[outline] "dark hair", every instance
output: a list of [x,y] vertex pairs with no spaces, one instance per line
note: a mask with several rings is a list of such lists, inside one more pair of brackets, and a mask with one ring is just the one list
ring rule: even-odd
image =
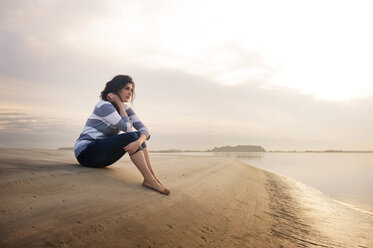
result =
[[[133,87],[133,91],[131,101],[132,106],[135,95],[135,84],[130,76],[126,75],[116,75],[111,81],[107,82],[105,87],[103,91],[101,92],[100,97],[103,100],[108,101],[107,96],[110,93],[114,93],[118,95],[118,91],[123,88],[128,84],[131,83]],[[114,103],[112,103],[117,110],[119,113],[119,109],[118,106]]]

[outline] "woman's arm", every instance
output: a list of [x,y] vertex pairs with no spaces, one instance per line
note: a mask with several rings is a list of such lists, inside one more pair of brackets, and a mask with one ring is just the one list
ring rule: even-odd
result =
[[125,151],[126,151],[130,154],[134,153],[140,147],[142,143],[150,138],[150,135],[148,130],[144,124],[142,123],[133,110],[133,109],[127,106],[126,111],[126,112],[130,119],[132,123],[134,128],[140,132],[140,136],[139,139],[133,142],[132,142],[125,147],[124,146]]
[[[97,105],[93,113],[95,115],[102,118],[109,124],[125,132],[126,132],[132,129],[131,123],[129,118],[126,113],[124,106],[121,102],[119,97],[113,93],[109,93],[108,96],[108,100],[111,102],[105,102],[101,105]],[[118,106],[119,110],[119,114],[113,105],[112,103],[114,103]]]
[[120,98],[117,94],[111,93],[110,92],[107,96],[107,97],[109,101],[109,102],[114,103],[118,106],[119,110],[119,112],[120,116],[125,117],[123,116],[127,116],[123,103],[122,103]]
[[126,112],[131,121],[133,126],[136,130],[140,132],[140,134],[144,134],[145,136],[145,140],[149,140],[150,136],[149,131],[145,125],[143,124],[134,111],[131,107],[127,107],[126,110]]

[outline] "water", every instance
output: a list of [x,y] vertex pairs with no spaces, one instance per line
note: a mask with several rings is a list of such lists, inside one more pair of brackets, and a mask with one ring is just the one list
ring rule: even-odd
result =
[[260,154],[246,154],[246,156],[238,155],[241,160],[250,164],[291,178],[301,182],[319,190],[329,196],[340,201],[353,205],[361,209],[373,212],[373,153],[262,153]]
[[296,180],[312,187],[335,199],[352,205],[365,211],[373,212],[373,153],[176,153],[180,155],[228,156],[233,156],[249,164]]

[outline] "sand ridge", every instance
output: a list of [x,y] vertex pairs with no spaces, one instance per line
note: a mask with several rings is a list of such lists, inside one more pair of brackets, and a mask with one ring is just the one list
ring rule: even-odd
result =
[[141,186],[142,179],[140,174],[127,157],[122,158],[119,162],[105,169],[93,169],[78,166],[71,151],[40,149],[14,149],[0,148],[0,230],[2,234],[0,238],[0,247],[373,247],[373,238],[368,234],[373,232],[373,216],[351,209],[336,202],[317,191],[291,180],[245,164],[233,158],[193,156],[180,156],[160,154],[151,154],[154,169],[161,180],[173,192],[167,197]]

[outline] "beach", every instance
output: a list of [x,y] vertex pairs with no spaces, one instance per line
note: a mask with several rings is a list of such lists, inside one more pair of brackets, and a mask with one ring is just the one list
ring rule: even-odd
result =
[[142,177],[126,154],[120,161],[105,169],[92,169],[78,165],[72,150],[0,148],[0,247],[364,247],[373,247],[373,215],[347,206],[304,184],[246,164],[235,158],[223,157],[189,156],[175,156],[167,154],[151,154],[152,165],[160,179],[172,191],[168,197],[141,186]]

